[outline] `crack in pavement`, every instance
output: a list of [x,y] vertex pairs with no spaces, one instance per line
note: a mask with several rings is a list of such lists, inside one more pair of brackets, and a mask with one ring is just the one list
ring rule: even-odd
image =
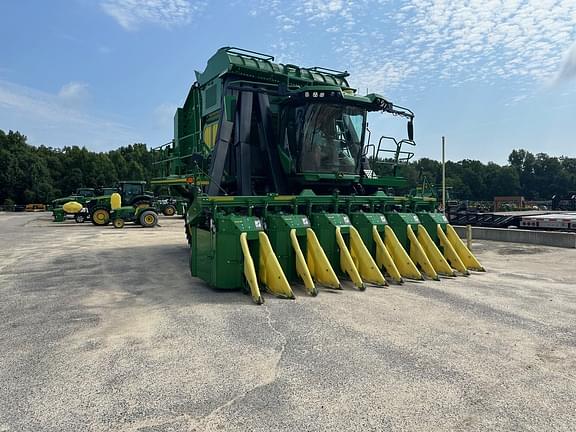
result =
[[215,408],[208,414],[200,419],[191,429],[191,431],[204,431],[206,427],[211,427],[215,426],[213,417],[225,409],[231,406],[245,398],[250,394],[258,390],[271,384],[276,381],[280,374],[280,366],[287,344],[287,337],[274,326],[271,317],[271,312],[269,306],[265,304],[262,306],[266,312],[266,323],[273,332],[280,337],[281,341],[280,351],[277,351],[278,358],[274,366],[274,372],[270,378],[248,390],[238,395]]

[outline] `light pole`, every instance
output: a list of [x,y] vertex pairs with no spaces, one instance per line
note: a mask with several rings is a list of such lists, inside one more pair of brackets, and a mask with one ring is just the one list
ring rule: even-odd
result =
[[446,180],[445,159],[445,138],[446,137],[442,136],[442,207],[444,215],[446,215]]

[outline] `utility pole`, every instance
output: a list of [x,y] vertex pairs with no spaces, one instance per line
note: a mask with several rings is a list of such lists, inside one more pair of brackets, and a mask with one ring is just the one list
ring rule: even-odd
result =
[[446,137],[442,136],[442,207],[444,215],[446,215],[446,180],[445,159],[445,138]]

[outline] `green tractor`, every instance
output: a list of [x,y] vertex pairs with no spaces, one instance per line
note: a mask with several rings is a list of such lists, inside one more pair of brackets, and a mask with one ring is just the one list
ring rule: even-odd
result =
[[[154,208],[154,197],[152,193],[145,190],[146,185],[146,181],[120,181],[115,189],[121,198],[121,202],[130,207]],[[102,226],[110,223],[110,214],[112,210],[111,203],[111,194],[94,197],[85,203],[90,219],[94,225]]]
[[110,214],[110,218],[114,227],[115,228],[119,229],[123,228],[126,222],[132,222],[140,225],[145,228],[151,228],[156,226],[158,222],[158,216],[156,208],[154,207],[144,205],[134,206],[122,206],[122,199],[120,193],[113,193],[110,198],[110,206],[111,210]]
[[185,199],[168,195],[161,195],[156,197],[156,204],[157,210],[165,216],[183,215],[183,210],[182,210],[185,206],[187,201]]
[[169,217],[176,215],[183,216],[184,214],[187,203],[187,199],[179,196],[178,189],[171,188],[170,186],[164,187],[157,185],[154,189],[156,198],[155,203],[158,212]]
[[77,202],[81,204],[85,204],[85,203],[96,195],[96,189],[92,188],[78,188],[75,193],[69,196],[56,199],[52,201],[52,209],[61,208],[65,204],[73,201]]
[[85,209],[86,202],[93,198],[96,194],[96,189],[92,188],[78,188],[73,195],[56,199],[52,201],[52,214],[55,222],[62,222],[69,216],[73,216],[75,221],[78,223],[83,223],[88,215],[86,208]]
[[[151,184],[175,187],[188,201],[185,229],[190,247],[190,272],[218,290],[248,290],[257,304],[263,302],[260,286],[279,297],[294,298],[292,284],[303,285],[308,294],[317,295],[319,286],[338,289],[344,280],[361,291],[369,284],[386,285],[386,278],[399,284],[409,278],[438,280],[440,275],[451,277],[483,268],[458,237],[442,213],[436,213],[436,199],[423,195],[396,195],[384,192],[396,188],[407,188],[407,180],[399,175],[399,168],[415,155],[403,148],[414,145],[413,112],[377,94],[359,95],[347,82],[348,73],[320,67],[309,68],[276,63],[273,56],[225,46],[209,59],[205,72],[196,72],[196,78],[182,107],[177,109],[174,120],[174,141],[155,149],[155,163],[159,175]],[[407,138],[399,140],[384,136],[376,143],[371,142],[367,122],[368,113],[379,113],[407,119]]]

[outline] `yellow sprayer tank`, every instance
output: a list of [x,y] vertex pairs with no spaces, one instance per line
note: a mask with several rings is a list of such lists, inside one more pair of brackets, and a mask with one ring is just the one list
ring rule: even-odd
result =
[[110,199],[111,207],[112,210],[115,210],[121,207],[121,196],[120,194],[115,192],[115,193],[112,194]]
[[79,212],[83,207],[83,205],[78,202],[74,201],[66,202],[63,206],[63,210],[67,213],[71,214],[75,214]]

